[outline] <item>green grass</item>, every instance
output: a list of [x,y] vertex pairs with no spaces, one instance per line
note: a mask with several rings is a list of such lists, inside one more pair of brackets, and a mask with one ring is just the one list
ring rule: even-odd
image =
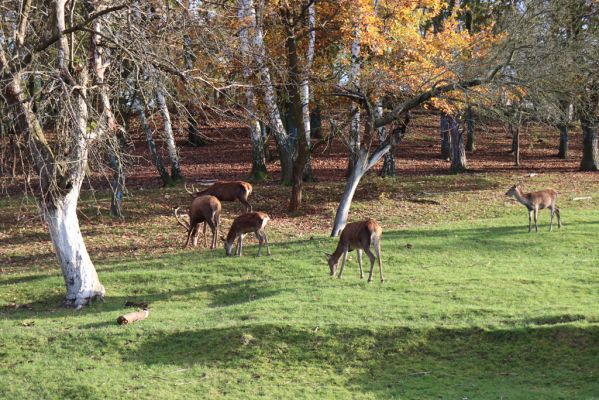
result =
[[[422,210],[426,220],[403,227],[400,213],[384,216],[383,259],[386,282],[381,286],[375,266],[375,281],[370,285],[359,279],[355,256],[352,252],[342,280],[331,279],[322,252],[333,250],[336,240],[320,235],[290,239],[273,232],[272,257],[255,258],[256,246],[247,247],[243,258],[225,258],[223,251],[175,250],[165,255],[120,255],[96,263],[100,277],[108,292],[107,300],[78,312],[59,308],[64,284],[56,269],[37,268],[35,262],[22,271],[0,275],[0,305],[28,303],[32,309],[3,308],[0,312],[0,398],[87,399],[122,398],[338,398],[459,399],[599,399],[599,251],[597,245],[599,209],[588,203],[569,203],[562,211],[565,228],[547,233],[548,213],[541,213],[542,230],[537,234],[526,233],[527,211],[514,205],[487,209],[487,216],[458,220],[459,211],[477,211],[477,201],[460,203],[462,194],[457,193],[448,208],[406,203],[412,222]],[[126,301],[150,301],[149,319],[124,327],[114,323]],[[391,210],[393,199],[382,198],[381,207]],[[488,184],[481,178],[472,184]]]

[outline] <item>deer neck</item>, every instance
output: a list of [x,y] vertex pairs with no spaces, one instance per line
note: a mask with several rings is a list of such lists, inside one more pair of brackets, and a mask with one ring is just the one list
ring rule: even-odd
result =
[[346,247],[346,244],[340,240],[335,251],[331,254],[332,258],[335,262],[339,262],[338,261],[344,252]]
[[524,195],[518,187],[515,192],[515,197],[517,201],[524,205],[529,206],[530,206],[530,202],[528,198],[525,196]]

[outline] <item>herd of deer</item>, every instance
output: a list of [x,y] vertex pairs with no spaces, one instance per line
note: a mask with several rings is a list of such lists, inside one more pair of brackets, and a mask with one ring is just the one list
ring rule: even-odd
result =
[[[178,215],[179,206],[174,211],[177,222],[186,229],[187,237],[184,248],[188,246],[190,238],[196,247],[199,230],[199,224],[203,222],[204,245],[207,246],[206,224],[210,227],[212,233],[211,250],[217,247],[218,228],[220,224],[221,201],[233,201],[237,200],[246,207],[246,213],[237,216],[233,221],[226,238],[222,238],[227,257],[231,255],[233,244],[237,240],[236,255],[241,256],[242,252],[244,234],[254,232],[259,241],[258,256],[260,256],[263,242],[266,246],[268,255],[271,255],[265,228],[270,218],[265,212],[252,212],[252,205],[247,201],[252,192],[252,185],[244,181],[218,182],[203,190],[198,190],[192,185],[191,191],[185,186],[186,191],[193,197],[188,213],[189,223]],[[366,220],[347,224],[341,233],[337,247],[333,254],[327,254],[331,277],[336,275],[338,262],[341,257],[341,267],[337,277],[341,278],[346,260],[349,251],[356,249],[360,275],[363,279],[362,260],[362,251],[366,253],[370,261],[370,270],[368,282],[372,281],[375,258],[378,262],[381,282],[384,282],[381,257],[381,244],[382,228],[374,219]],[[534,216],[535,231],[538,232],[537,217],[539,210],[548,208],[551,214],[550,231],[552,230],[554,215],[557,215],[558,227],[561,228],[561,221],[560,212],[556,205],[558,193],[555,189],[547,189],[535,192],[526,193],[522,191],[522,185],[518,184],[511,187],[505,194],[509,197],[513,197],[527,208],[529,212],[529,233],[532,229],[532,221]],[[375,254],[370,250],[372,246]]]

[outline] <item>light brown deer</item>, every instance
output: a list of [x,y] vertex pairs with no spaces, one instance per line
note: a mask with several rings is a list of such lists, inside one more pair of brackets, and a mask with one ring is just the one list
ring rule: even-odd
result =
[[361,280],[364,277],[362,267],[362,250],[366,253],[370,260],[370,270],[368,282],[372,282],[373,268],[374,268],[375,256],[370,249],[371,244],[372,245],[378,259],[381,283],[384,282],[382,267],[381,252],[381,247],[382,228],[375,220],[371,219],[347,224],[341,233],[337,248],[333,254],[327,254],[331,277],[336,275],[337,265],[340,257],[342,257],[341,267],[339,273],[338,278],[342,277],[344,267],[348,252],[356,249],[357,251],[359,269]]
[[251,194],[253,189],[251,184],[243,181],[217,181],[207,188],[203,190],[197,190],[192,184],[192,188],[190,191],[185,184],[185,190],[194,197],[205,195],[211,195],[216,197],[221,201],[232,201],[239,200],[246,208],[246,212],[252,212],[252,205],[248,202],[248,198]]
[[516,184],[509,189],[505,194],[510,197],[513,197],[527,208],[529,212],[529,227],[528,232],[531,232],[532,228],[532,220],[534,215],[535,232],[538,232],[537,219],[538,211],[542,209],[549,208],[551,213],[550,227],[548,231],[552,231],[552,227],[554,215],[557,215],[558,224],[558,228],[561,228],[561,220],[560,211],[556,204],[558,193],[555,189],[547,189],[539,191],[527,193],[523,192],[520,184]]
[[192,246],[197,246],[198,227],[201,222],[204,222],[203,232],[204,236],[204,246],[207,246],[206,224],[209,225],[212,233],[211,250],[217,247],[218,228],[220,224],[221,204],[219,200],[214,196],[201,196],[193,199],[188,213],[189,217],[189,224],[178,216],[178,211],[179,207],[175,208],[174,212],[178,223],[187,230],[187,239],[183,248],[187,247],[191,238],[193,237]]
[[249,212],[241,215],[235,218],[233,222],[226,238],[222,238],[227,257],[231,255],[232,246],[238,237],[236,252],[237,257],[242,255],[243,239],[244,235],[251,232],[254,232],[259,241],[258,256],[260,256],[263,242],[266,244],[267,252],[269,256],[271,255],[265,228],[267,223],[270,219],[266,213],[260,212]]

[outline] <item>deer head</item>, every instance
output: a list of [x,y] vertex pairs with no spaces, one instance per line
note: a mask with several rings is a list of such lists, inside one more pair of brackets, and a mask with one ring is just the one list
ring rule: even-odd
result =
[[336,261],[332,254],[331,254],[324,252],[325,256],[327,259],[328,264],[330,269],[330,274],[331,276],[335,276],[337,270],[338,258]]
[[517,184],[512,186],[505,194],[507,196],[511,197],[515,197],[516,195],[519,191],[521,187],[521,184],[519,183]]

